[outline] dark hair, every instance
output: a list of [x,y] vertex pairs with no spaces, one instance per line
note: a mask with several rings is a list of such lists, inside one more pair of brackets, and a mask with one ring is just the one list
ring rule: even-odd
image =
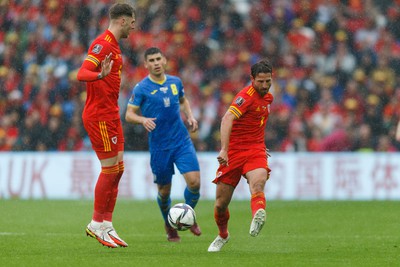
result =
[[162,51],[158,48],[156,47],[153,47],[149,48],[145,51],[144,56],[145,61],[149,55],[153,55],[159,53],[162,55],[163,55]]
[[123,16],[133,17],[136,13],[135,9],[131,4],[127,3],[116,3],[112,5],[109,10],[109,18],[111,19],[115,19],[119,18]]
[[270,62],[266,59],[265,59],[258,62],[251,66],[251,75],[252,77],[256,77],[258,73],[272,73],[272,66]]

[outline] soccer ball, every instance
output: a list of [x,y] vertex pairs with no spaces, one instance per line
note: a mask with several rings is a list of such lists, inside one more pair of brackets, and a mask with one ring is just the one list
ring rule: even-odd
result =
[[175,229],[179,231],[184,231],[190,228],[196,221],[196,216],[195,212],[192,207],[184,203],[179,203],[170,208],[170,210],[168,214],[168,221],[171,226]]

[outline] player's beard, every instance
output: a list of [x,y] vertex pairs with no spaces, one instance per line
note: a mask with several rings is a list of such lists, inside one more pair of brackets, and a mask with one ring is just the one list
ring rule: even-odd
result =
[[124,28],[121,35],[121,38],[128,38],[129,34],[130,34],[130,30],[132,29],[129,28]]

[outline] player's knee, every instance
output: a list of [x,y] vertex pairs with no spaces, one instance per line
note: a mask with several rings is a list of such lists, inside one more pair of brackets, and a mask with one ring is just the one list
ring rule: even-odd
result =
[[193,192],[199,191],[200,187],[200,180],[196,181],[191,181],[187,183],[188,188]]
[[228,205],[229,204],[222,202],[218,202],[218,200],[215,204],[215,211],[219,214],[224,214],[226,212]]
[[198,191],[200,188],[200,174],[197,172],[192,172],[194,173],[190,173],[190,175],[187,175],[186,180],[187,186],[190,190],[194,191]]

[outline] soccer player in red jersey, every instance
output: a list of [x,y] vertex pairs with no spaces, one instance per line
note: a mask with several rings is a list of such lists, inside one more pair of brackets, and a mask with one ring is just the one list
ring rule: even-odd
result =
[[119,237],[112,225],[112,217],[118,193],[118,185],[124,170],[123,158],[124,146],[124,139],[119,112],[118,100],[121,80],[121,72],[123,63],[120,48],[118,43],[121,38],[128,38],[130,31],[134,29],[136,18],[136,12],[133,6],[127,3],[116,3],[110,7],[109,12],[110,23],[108,29],[94,40],[89,48],[87,56],[77,74],[78,80],[87,82],[87,97],[82,117],[84,126],[87,132],[94,150],[101,164],[101,171],[94,190],[94,209],[92,219],[86,229],[87,235],[97,239],[103,245],[114,248],[119,246],[128,247],[127,243]]
[[223,117],[221,123],[220,131],[221,135],[221,149],[217,158],[220,165],[216,173],[216,177],[213,181],[216,185],[216,198],[214,208],[214,217],[220,233],[210,245],[208,249],[209,252],[218,252],[228,241],[230,237],[228,230],[229,211],[228,207],[234,191],[242,176],[246,178],[249,185],[251,196],[251,208],[253,217],[250,228],[250,236],[257,236],[265,223],[266,215],[266,201],[264,193],[264,188],[270,172],[267,159],[269,155],[264,141],[265,127],[270,111],[270,106],[273,101],[273,96],[269,92],[272,81],[272,66],[267,60],[263,60],[251,66],[251,85],[244,88],[236,95],[232,103]]

